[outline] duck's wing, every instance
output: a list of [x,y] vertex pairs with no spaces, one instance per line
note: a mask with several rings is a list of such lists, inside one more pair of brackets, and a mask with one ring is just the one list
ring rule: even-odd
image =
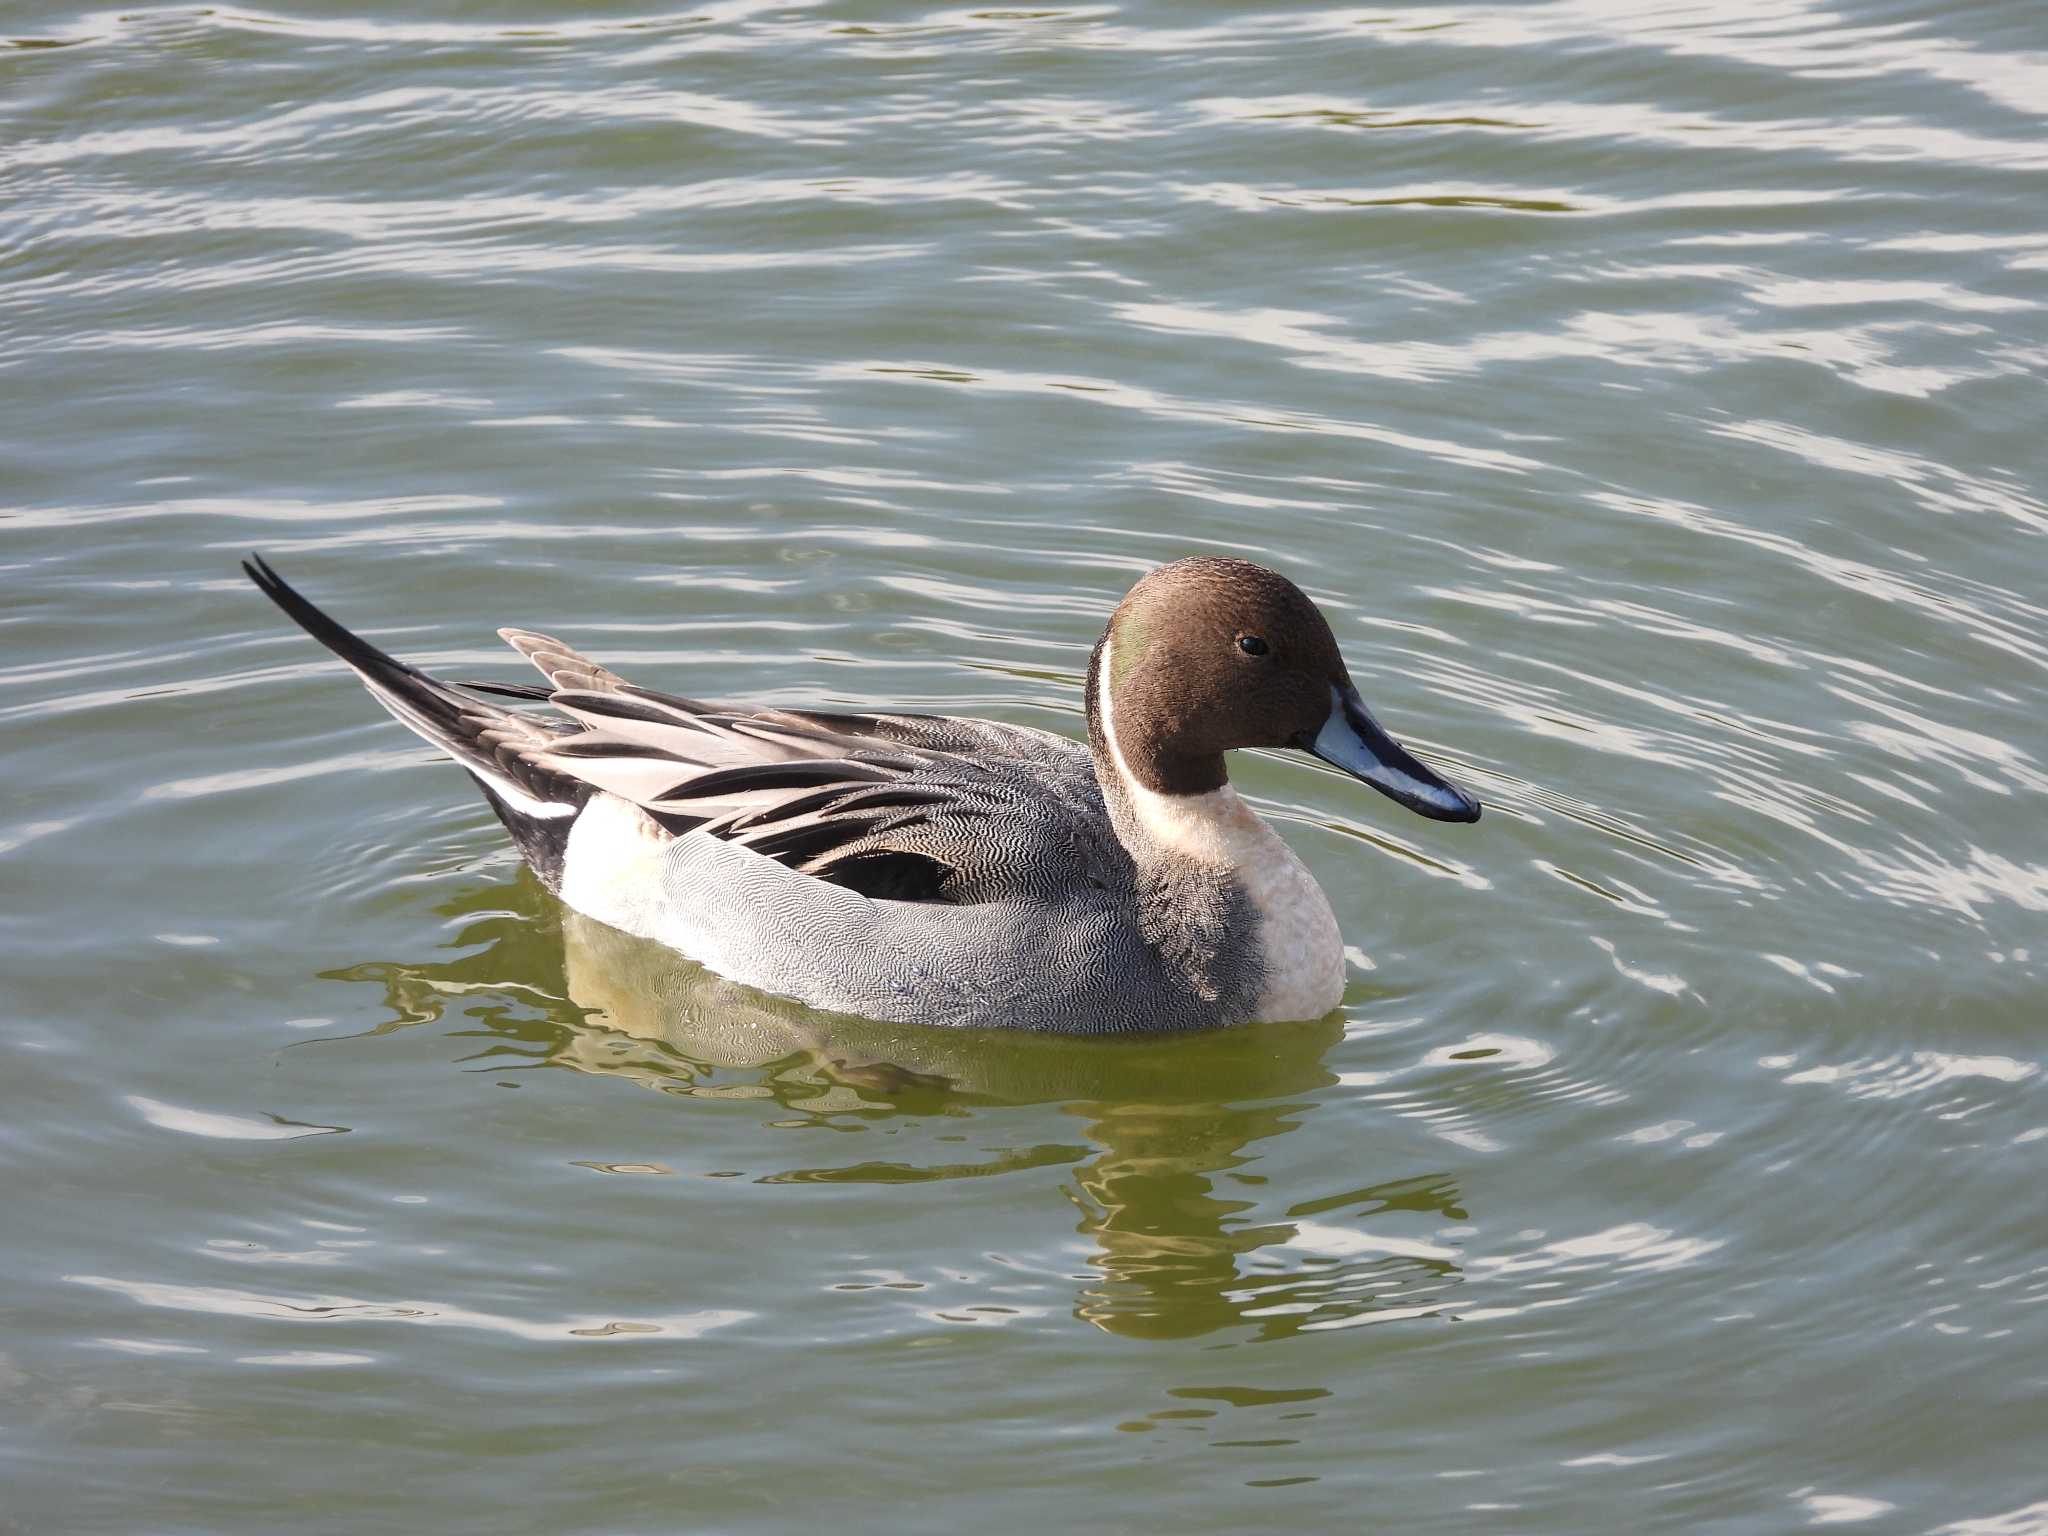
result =
[[1026,728],[946,717],[717,706],[637,687],[587,662],[565,646],[522,632],[514,644],[564,681],[604,677],[596,686],[557,687],[547,700],[582,728],[531,748],[537,771],[569,775],[632,802],[672,833],[699,832],[749,848],[801,873],[879,897],[964,903],[991,900],[1096,875],[1115,857],[1088,756],[1075,742]]
[[[518,629],[503,634],[548,677],[548,687],[446,683],[393,658],[323,613],[258,557],[244,567],[264,593],[354,670],[375,698],[402,723],[471,770],[542,875],[556,880],[570,828],[597,794],[626,799],[671,834],[700,832],[766,856],[799,873],[874,896],[921,901],[976,902],[1114,876],[1116,848],[1085,749],[1052,734],[983,720],[722,706],[641,688],[550,637]],[[567,718],[554,721],[477,697],[478,692],[549,705]]]

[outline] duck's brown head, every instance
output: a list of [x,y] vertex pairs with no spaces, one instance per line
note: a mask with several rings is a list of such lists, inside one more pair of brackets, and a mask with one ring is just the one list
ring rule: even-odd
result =
[[1236,748],[1299,748],[1349,773],[1417,813],[1440,821],[1473,822],[1481,815],[1477,800],[1415,759],[1383,730],[1357,694],[1327,621],[1312,601],[1289,579],[1259,565],[1233,558],[1195,557],[1164,565],[1141,578],[1117,608],[1091,663],[1088,706],[1092,739],[1120,773],[1146,791],[1169,796],[1199,795],[1226,783],[1223,754]]

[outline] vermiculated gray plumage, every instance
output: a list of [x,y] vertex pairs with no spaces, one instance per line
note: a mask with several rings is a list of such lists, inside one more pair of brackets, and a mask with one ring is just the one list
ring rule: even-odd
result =
[[[992,722],[930,716],[722,710],[625,686],[607,695],[556,694],[552,701],[586,726],[535,750],[538,768],[571,772],[635,805],[671,834],[698,834],[762,855],[796,874],[884,903],[876,933],[918,934],[896,950],[929,958],[893,970],[878,939],[867,956],[841,951],[806,984],[810,999],[826,1006],[919,1022],[991,1022],[1048,1029],[1087,1015],[1098,1029],[1196,1028],[1249,1009],[1258,995],[1259,970],[1246,946],[1229,942],[1251,926],[1222,883],[1191,867],[1142,875],[1115,831],[1087,748],[1050,733]],[[1055,957],[1059,964],[982,970],[979,955]]]

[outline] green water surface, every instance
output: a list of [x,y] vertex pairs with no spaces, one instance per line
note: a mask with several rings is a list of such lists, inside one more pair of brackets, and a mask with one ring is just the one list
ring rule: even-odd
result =
[[[1169,3],[982,10],[869,3],[333,3],[105,8],[0,5],[0,1532],[1780,1532],[2048,1534],[2048,322],[2048,15],[2037,2],[1423,3],[1368,9]],[[1245,755],[1234,777],[1315,869],[1353,946],[1341,1015],[1178,1042],[1073,1042],[846,1026],[747,995],[565,912],[519,866],[486,806],[238,577],[252,547],[391,650],[453,677],[520,677],[497,625],[550,630],[651,686],[731,700],[969,712],[1076,733],[1087,648],[1135,575],[1182,553],[1239,552],[1287,571],[1321,602],[1379,716],[1487,801],[1477,827],[1431,825],[1296,755]]]

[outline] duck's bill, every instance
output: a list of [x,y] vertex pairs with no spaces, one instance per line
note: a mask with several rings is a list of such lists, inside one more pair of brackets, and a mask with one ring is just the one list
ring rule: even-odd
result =
[[1430,819],[1466,823],[1478,821],[1482,808],[1475,798],[1417,760],[1379,725],[1353,688],[1332,688],[1332,707],[1326,723],[1312,739],[1299,743],[1304,751],[1347,772],[1412,811]]

